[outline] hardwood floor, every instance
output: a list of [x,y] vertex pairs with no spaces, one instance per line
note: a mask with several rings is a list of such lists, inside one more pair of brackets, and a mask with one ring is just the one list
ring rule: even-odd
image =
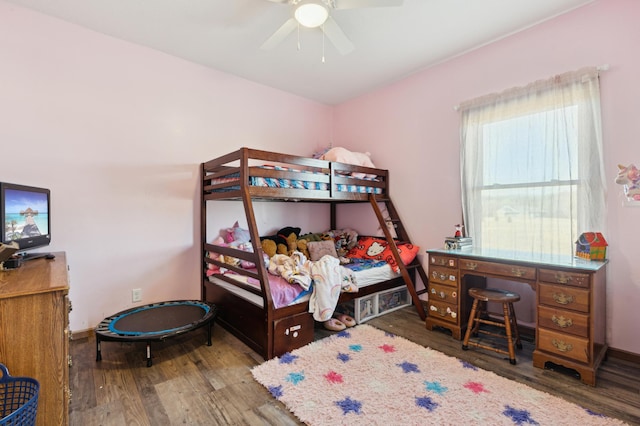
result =
[[[206,346],[206,330],[202,329],[152,345],[153,367],[146,368],[146,349],[143,343],[102,342],[102,362],[95,362],[96,350],[94,336],[73,340],[70,348],[73,364],[70,370],[71,403],[70,408],[70,424],[79,426],[96,425],[287,425],[302,424],[251,377],[250,369],[264,360],[217,324],[213,332],[213,346]],[[531,361],[533,348],[532,339],[523,339],[524,349],[517,352],[517,365],[511,365],[501,354],[477,349],[461,351],[461,342],[452,339],[447,331],[428,331],[411,306],[371,320],[367,324],[404,337],[417,343],[465,360],[479,367],[566,399],[597,412],[620,419],[630,424],[640,424],[640,365],[610,356],[598,371],[596,388],[584,384],[569,372],[535,369]],[[330,333],[322,328],[316,328],[316,338],[325,337]]]

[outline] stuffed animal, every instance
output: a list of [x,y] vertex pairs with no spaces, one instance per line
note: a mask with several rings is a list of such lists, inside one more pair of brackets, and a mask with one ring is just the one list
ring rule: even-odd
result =
[[[370,158],[370,153],[353,152],[341,147],[336,147],[331,149],[319,158],[324,160],[340,162],[353,165],[375,168],[375,166]],[[357,173],[355,172],[350,175],[357,178],[375,178],[376,175]]]
[[[275,254],[289,255],[294,251],[299,250],[298,245],[298,237],[302,229],[298,227],[286,227],[281,229],[274,235],[261,237],[261,245],[265,253],[271,257]],[[301,244],[305,245],[306,243]]]

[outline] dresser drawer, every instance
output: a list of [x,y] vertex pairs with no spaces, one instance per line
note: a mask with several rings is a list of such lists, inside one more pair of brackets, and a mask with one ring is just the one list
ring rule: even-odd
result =
[[589,340],[587,339],[540,328],[538,331],[538,340],[537,345],[538,349],[582,362],[586,363],[590,362],[589,357]]
[[459,264],[461,270],[506,277],[511,278],[517,278],[531,280],[536,280],[536,268],[517,265],[512,265],[494,262],[479,261],[474,259],[460,259]]
[[556,309],[543,306],[539,306],[538,311],[538,326],[555,330],[560,332],[567,333],[587,338],[589,329],[588,330],[589,319],[588,315],[583,314],[567,310]]
[[586,288],[589,287],[590,278],[589,274],[562,271],[558,270],[543,269],[539,269],[539,280],[542,281],[554,284],[559,284],[575,286]]
[[445,321],[449,322],[453,324],[457,324],[458,314],[456,305],[452,305],[447,303],[429,299],[428,304],[428,311],[427,315]]
[[458,296],[458,291],[457,287],[452,287],[444,285],[429,283],[429,300],[444,301],[453,304],[457,306]]
[[589,311],[589,291],[575,287],[573,287],[562,285],[555,285],[539,283],[538,287],[539,299],[539,304],[558,308],[575,310],[576,311],[588,313]]
[[436,255],[430,255],[430,264],[436,266],[443,266],[452,268],[456,268],[457,266],[457,258],[453,257]]
[[430,267],[430,282],[438,283],[456,287],[458,286],[458,271],[456,270],[440,267]]

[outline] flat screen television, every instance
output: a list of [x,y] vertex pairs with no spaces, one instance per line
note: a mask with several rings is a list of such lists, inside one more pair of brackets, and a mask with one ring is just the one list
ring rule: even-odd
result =
[[50,189],[7,183],[0,183],[0,221],[3,225],[3,231],[1,237],[2,243],[7,244],[14,242],[18,243],[20,256],[25,260],[45,256],[49,253],[26,253],[27,251],[42,247],[48,246],[51,241]]

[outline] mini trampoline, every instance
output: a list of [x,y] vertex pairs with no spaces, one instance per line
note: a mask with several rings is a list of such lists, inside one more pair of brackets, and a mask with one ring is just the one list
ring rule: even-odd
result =
[[177,301],[159,302],[129,309],[118,313],[102,320],[95,330],[96,338],[96,361],[101,361],[101,341],[117,341],[132,342],[143,341],[147,343],[146,349],[147,367],[152,365],[150,346],[151,341],[159,341],[191,331],[208,325],[208,338],[207,345],[211,346],[211,333],[214,319],[217,313],[217,309],[215,305],[199,301],[183,300]]

